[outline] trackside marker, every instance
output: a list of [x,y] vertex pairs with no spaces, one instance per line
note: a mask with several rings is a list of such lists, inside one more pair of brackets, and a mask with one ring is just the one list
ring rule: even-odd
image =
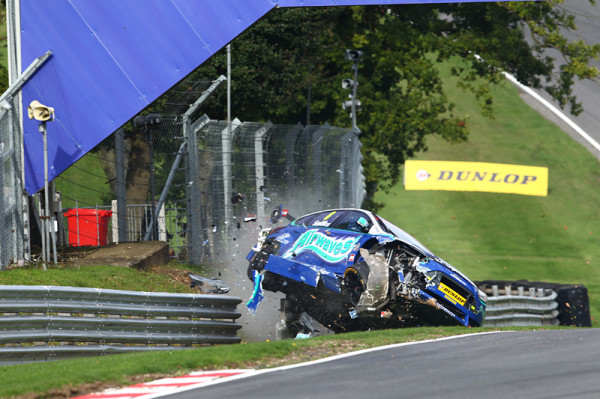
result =
[[222,371],[194,372],[187,375],[161,379],[149,382],[132,385],[128,387],[117,389],[110,389],[100,393],[95,393],[72,398],[73,399],[117,399],[140,398],[164,394],[176,391],[182,388],[194,388],[221,378],[236,376],[254,370],[226,370]]

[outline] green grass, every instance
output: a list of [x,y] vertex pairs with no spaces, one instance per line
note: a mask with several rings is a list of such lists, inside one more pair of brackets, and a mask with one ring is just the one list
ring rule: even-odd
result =
[[495,120],[486,119],[478,113],[476,104],[454,87],[454,80],[446,76],[447,87],[451,98],[461,99],[457,106],[458,112],[469,115],[470,135],[468,143],[452,145],[437,139],[429,140],[429,151],[419,155],[417,159],[505,163],[549,167],[549,196],[539,197],[505,194],[439,191],[406,191],[401,184],[393,188],[389,194],[379,193],[375,200],[387,204],[380,212],[382,216],[399,225],[420,240],[435,253],[457,267],[474,280],[493,279],[517,280],[521,279],[578,284],[584,284],[589,290],[593,325],[598,327],[598,320],[594,317],[600,310],[600,254],[598,221],[600,214],[600,163],[584,147],[572,140],[569,136],[529,107],[519,98],[517,89],[507,82],[494,90],[495,106]]
[[188,264],[182,265],[173,261],[166,265],[159,266],[147,271],[132,269],[127,267],[115,266],[49,267],[47,271],[32,267],[21,267],[8,270],[0,273],[0,285],[43,285],[103,288],[150,292],[165,292],[198,293],[198,290],[191,289],[188,285],[176,280],[173,276],[184,275],[187,270],[200,274],[206,273],[204,268]]

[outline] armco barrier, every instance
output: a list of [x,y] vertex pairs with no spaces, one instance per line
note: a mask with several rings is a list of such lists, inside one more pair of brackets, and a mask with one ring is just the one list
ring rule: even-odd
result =
[[540,282],[533,282],[525,280],[511,281],[488,280],[476,283],[488,296],[485,324],[487,326],[530,326],[555,325],[587,327],[591,325],[587,289],[581,285],[570,285]]
[[139,292],[105,289],[47,286],[0,286],[0,365],[137,351],[182,349],[200,345],[238,343],[242,340],[237,335],[237,331],[242,326],[234,321],[242,315],[236,310],[241,299],[233,296]]

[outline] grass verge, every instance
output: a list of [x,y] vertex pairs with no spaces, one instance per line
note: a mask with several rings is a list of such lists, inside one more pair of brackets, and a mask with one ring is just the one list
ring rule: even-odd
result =
[[508,280],[526,279],[536,281],[583,284],[588,288],[593,325],[598,327],[598,320],[593,316],[600,312],[600,256],[598,220],[600,213],[600,163],[582,146],[522,101],[516,88],[507,82],[494,88],[495,119],[491,120],[479,115],[476,102],[455,88],[455,80],[447,74],[445,80],[450,97],[457,99],[457,112],[467,115],[471,133],[467,143],[452,145],[441,140],[433,139],[428,141],[429,151],[418,155],[418,159],[504,163],[547,167],[549,171],[549,193],[547,197],[539,197],[510,194],[439,191],[406,191],[400,183],[389,194],[379,193],[375,200],[387,204],[380,214],[411,233],[438,255],[457,267],[473,280],[495,279]]
[[166,265],[153,267],[147,270],[139,270],[118,266],[102,266],[58,267],[49,266],[47,271],[34,267],[22,267],[10,269],[0,273],[0,285],[39,285],[85,287],[152,292],[198,293],[198,291],[190,288],[187,270],[199,274],[205,274],[206,268],[187,264],[182,264],[172,261]]

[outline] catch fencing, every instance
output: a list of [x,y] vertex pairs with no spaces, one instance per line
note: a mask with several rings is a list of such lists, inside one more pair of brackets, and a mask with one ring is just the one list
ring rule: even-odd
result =
[[142,292],[89,288],[34,286],[0,286],[0,365],[139,351],[158,351],[182,349],[211,344],[227,344],[240,342],[237,332],[242,326],[234,321],[241,316],[237,308],[242,299],[233,296]]
[[188,223],[197,224],[193,227],[201,239],[190,242],[190,260],[196,263],[232,252],[231,248],[237,241],[252,245],[258,229],[268,226],[271,210],[280,204],[295,215],[323,209],[342,207],[360,207],[365,194],[359,136],[361,131],[334,127],[327,124],[315,126],[291,125],[277,125],[270,123],[242,122],[236,119],[229,128],[225,121],[207,121],[196,133],[198,148],[198,173],[189,188],[191,209],[198,210],[197,214],[189,214]]
[[24,243],[28,233],[25,228],[23,208],[22,178],[21,141],[18,134],[19,113],[20,107],[17,101],[10,96],[0,101],[0,187],[2,191],[0,195],[0,271],[7,265],[23,259]]
[[[270,123],[212,120],[201,112],[201,105],[226,78],[222,76],[213,81],[204,81],[173,93],[161,103],[164,114],[139,115],[122,127],[50,182],[49,214],[56,222],[46,253],[59,251],[58,261],[65,259],[60,251],[66,247],[94,246],[114,242],[145,240],[168,241],[172,257],[191,263],[219,260],[231,253],[232,247],[243,244],[245,250],[254,244],[257,232],[268,225],[271,210],[281,204],[294,215],[330,208],[345,207],[360,207],[366,193],[361,154],[360,130],[334,127],[329,125],[279,125]],[[1,167],[0,182],[5,192],[0,198],[0,270],[20,259],[38,262],[43,245],[42,224],[43,193],[36,193],[29,201],[21,194],[22,183],[17,121],[19,113],[4,102],[0,123],[2,131],[0,146]],[[92,216],[84,221],[83,214]]]

